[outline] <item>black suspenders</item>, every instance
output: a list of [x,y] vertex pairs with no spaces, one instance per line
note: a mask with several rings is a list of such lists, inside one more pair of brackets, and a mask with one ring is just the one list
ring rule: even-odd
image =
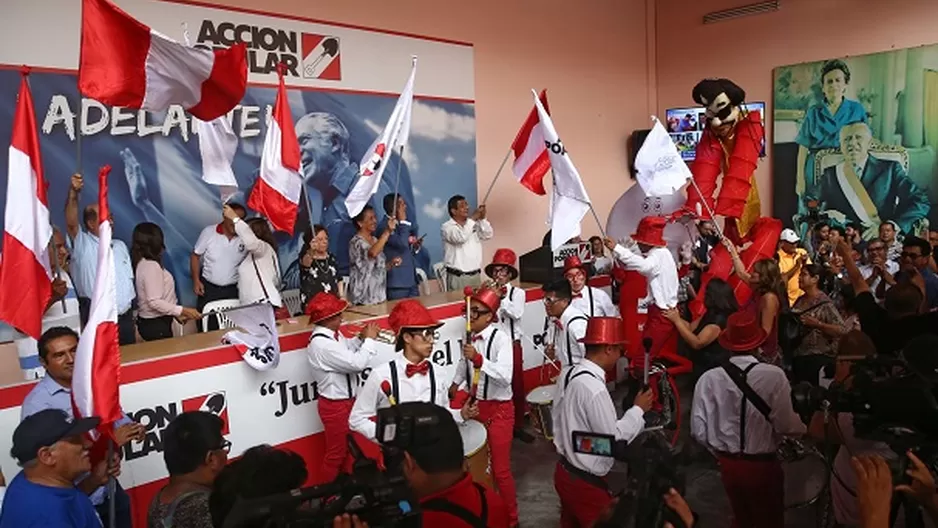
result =
[[580,376],[585,374],[593,377],[599,379],[596,375],[591,372],[584,370],[582,370],[573,375],[575,369],[570,369],[567,373],[565,377],[564,387],[565,391],[569,386],[570,382]]
[[[498,330],[494,329],[488,340],[485,355],[485,360],[491,360],[491,350],[493,345],[494,337]],[[473,378],[473,369],[468,360],[465,361],[466,367],[467,384],[471,390]],[[489,377],[486,373],[483,388],[482,400],[487,400],[487,392],[489,381]]]
[[[746,420],[747,403],[748,399],[744,392],[742,399],[741,406],[740,429],[739,434],[740,438],[739,451],[741,455],[745,454]],[[745,379],[753,368],[759,364],[758,362],[754,362],[746,367],[743,371],[743,378]]]
[[[394,360],[389,362],[392,391],[392,395],[396,403],[400,403],[399,390],[399,384],[398,373],[396,367],[396,361]],[[429,375],[431,388],[430,403],[436,404],[436,384],[434,368],[432,363],[429,363],[428,374]]]
[[573,366],[572,355],[572,350],[569,329],[570,331],[570,324],[575,321],[580,320],[589,321],[585,316],[576,316],[571,318],[564,329],[565,331],[567,349],[568,365]]
[[[508,316],[510,334],[511,340],[514,341],[515,339],[515,326],[514,319]],[[510,304],[514,290],[513,286],[509,285],[508,293],[507,297]]]
[[[353,387],[351,378],[351,374],[346,373],[345,376],[347,384],[348,399],[354,398]],[[332,337],[324,334],[313,334],[310,339],[310,341],[318,337],[326,338],[332,340],[336,340]]]
[[587,285],[585,288],[586,288],[588,293],[590,306],[590,318],[595,317],[594,308],[594,301],[593,297],[592,288]]

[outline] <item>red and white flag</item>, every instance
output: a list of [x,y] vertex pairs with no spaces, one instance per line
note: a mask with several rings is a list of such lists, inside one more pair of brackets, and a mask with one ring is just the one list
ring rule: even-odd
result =
[[231,196],[238,192],[238,184],[232,168],[232,163],[237,150],[238,138],[226,116],[222,116],[210,121],[193,120],[197,125],[197,129],[202,165],[202,178],[205,182],[218,187],[223,204]]
[[[361,212],[379,188],[383,173],[394,151],[400,153],[400,148],[405,145],[409,137],[413,97],[413,91],[417,62],[417,57],[412,57],[412,69],[405,87],[400,96],[384,129],[365,153],[359,165],[359,178],[346,198],[345,203],[349,216],[353,218]],[[403,164],[403,159],[398,161]]]
[[246,363],[253,368],[260,371],[272,370],[278,366],[280,359],[279,337],[275,321],[274,308],[268,303],[261,303],[227,311],[226,316],[240,329],[227,332],[222,338],[222,343],[233,345]]
[[260,171],[246,205],[266,217],[275,229],[293,234],[303,182],[300,172],[300,152],[281,67],[278,72],[279,76],[279,86],[272,117],[269,123],[262,153]]
[[8,157],[8,179],[3,240],[3,257],[0,261],[0,319],[33,338],[39,339],[42,329],[42,319],[52,294],[51,287],[52,275],[49,254],[49,244],[52,234],[48,204],[33,103],[27,78],[24,71],[15,113]]
[[181,105],[193,115],[206,122],[223,115],[236,106],[244,96],[247,80],[247,60],[245,43],[239,43],[226,50],[212,50],[188,47],[160,34],[132,17],[107,0],[83,0],[79,73],[79,89],[82,94],[109,105],[160,112],[175,104]]
[[[512,144],[515,159],[512,168],[513,172],[522,185],[538,195],[545,195],[546,191],[543,184],[543,178],[550,168],[550,162],[544,139],[544,135],[536,106],[531,111]],[[543,90],[538,97],[545,111],[549,116],[549,108],[546,95],[546,90]]]
[[120,360],[117,318],[116,276],[112,245],[113,227],[107,199],[108,185],[107,179],[111,170],[111,166],[103,166],[99,172],[99,240],[97,260],[97,273],[87,323],[82,331],[75,356],[72,386],[72,402],[76,418],[99,417],[101,421],[98,431],[111,430],[111,425],[122,417],[119,398]]

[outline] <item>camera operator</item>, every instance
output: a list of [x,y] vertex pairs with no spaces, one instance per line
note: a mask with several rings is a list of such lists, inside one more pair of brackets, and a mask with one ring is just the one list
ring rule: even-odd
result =
[[911,479],[911,484],[893,487],[892,472],[888,464],[882,457],[876,455],[852,457],[851,462],[852,466],[857,475],[857,491],[861,521],[859,525],[862,528],[889,528],[891,501],[894,490],[906,494],[921,505],[933,524],[938,524],[938,495],[934,478],[927,466],[910,450],[907,455],[913,467],[905,472]]
[[416,431],[410,444],[403,448],[404,454],[402,468],[403,475],[420,503],[423,526],[456,528],[484,526],[490,528],[507,528],[509,524],[508,508],[504,500],[494,491],[474,482],[464,468],[463,442],[457,425],[451,413],[440,406],[424,402],[410,402],[398,405],[400,412],[414,415],[432,421],[433,434]]
[[621,355],[621,347],[626,341],[622,319],[615,317],[593,317],[588,322],[585,336],[579,340],[586,348],[585,358],[578,364],[567,370],[558,382],[552,414],[554,442],[560,457],[554,473],[554,485],[561,502],[561,522],[563,527],[592,525],[612,500],[605,477],[615,463],[613,458],[577,453],[573,444],[572,432],[577,431],[611,435],[618,440],[632,441],[644,427],[643,415],[652,407],[652,391],[647,389],[637,395],[632,406],[618,421],[612,399],[606,387],[606,373],[614,368]]
[[784,477],[780,463],[776,457],[777,445],[776,435],[802,435],[806,428],[792,408],[790,385],[783,370],[776,366],[758,362],[754,354],[769,336],[752,312],[737,312],[728,317],[726,329],[720,335],[719,342],[733,357],[703,374],[696,385],[691,415],[691,433],[693,438],[715,453],[719,462],[722,480],[732,508],[735,526],[751,528],[782,528],[784,524]]

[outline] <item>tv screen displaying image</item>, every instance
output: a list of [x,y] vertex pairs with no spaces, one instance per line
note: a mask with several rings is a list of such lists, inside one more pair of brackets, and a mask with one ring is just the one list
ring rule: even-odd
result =
[[[666,120],[665,125],[683,160],[688,161],[694,161],[696,148],[706,124],[705,111],[703,107],[670,108],[666,112]],[[761,102],[743,103],[742,107],[748,111],[759,111],[764,128],[765,124],[765,103]],[[764,138],[760,155],[765,156],[765,143]]]

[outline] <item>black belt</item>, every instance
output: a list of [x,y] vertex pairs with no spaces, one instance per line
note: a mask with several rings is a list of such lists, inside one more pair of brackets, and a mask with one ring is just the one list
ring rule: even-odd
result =
[[720,457],[736,460],[765,462],[766,461],[778,460],[776,453],[762,453],[758,454],[740,453],[732,453],[717,451],[716,454]]
[[560,459],[560,463],[564,469],[574,477],[603,490],[608,491],[608,485],[604,478],[590,473],[576,467],[569,462],[565,457],[561,456]]
[[446,272],[453,275],[458,277],[461,276],[472,276],[480,274],[481,270],[478,269],[476,270],[466,272],[449,267],[445,267]]

